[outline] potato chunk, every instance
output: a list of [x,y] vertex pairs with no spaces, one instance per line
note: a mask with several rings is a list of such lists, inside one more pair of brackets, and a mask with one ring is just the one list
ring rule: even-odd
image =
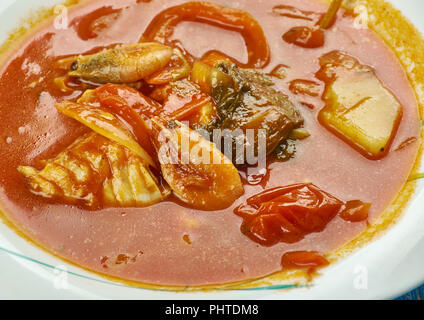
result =
[[325,55],[320,59],[321,69],[317,74],[318,78],[326,82],[324,97],[326,105],[319,114],[319,119],[322,124],[362,152],[368,159],[379,159],[386,155],[392,140],[396,132],[402,113],[402,106],[390,91],[386,88],[376,76],[372,68],[361,64],[354,58],[340,52],[335,51]]

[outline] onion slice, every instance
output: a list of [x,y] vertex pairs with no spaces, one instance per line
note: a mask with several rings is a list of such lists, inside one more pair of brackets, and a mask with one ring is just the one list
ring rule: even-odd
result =
[[152,158],[140,145],[129,128],[116,116],[108,111],[108,110],[101,107],[95,107],[88,105],[68,101],[64,101],[56,105],[57,110],[61,113],[76,120],[90,128],[94,131],[101,135],[126,147],[142,158],[146,163],[155,168],[158,168],[155,162]]

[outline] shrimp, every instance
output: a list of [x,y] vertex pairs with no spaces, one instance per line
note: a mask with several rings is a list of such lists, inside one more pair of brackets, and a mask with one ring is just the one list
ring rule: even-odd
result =
[[62,68],[70,68],[69,76],[101,84],[110,83],[132,83],[143,79],[150,76],[166,67],[171,60],[173,53],[173,48],[154,42],[141,43],[117,47],[105,50],[95,54],[68,58],[58,61],[58,66]]
[[152,141],[157,151],[163,177],[178,198],[192,207],[204,210],[216,210],[223,209],[229,206],[244,193],[243,187],[239,173],[231,161],[217,149],[213,143],[208,141],[199,134],[178,121],[167,121],[161,118],[155,117],[152,121]]

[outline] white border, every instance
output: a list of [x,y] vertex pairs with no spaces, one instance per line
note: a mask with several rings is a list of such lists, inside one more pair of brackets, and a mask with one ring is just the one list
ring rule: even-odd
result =
[[[0,251],[0,299],[256,299],[386,299],[396,297],[424,283],[424,269],[422,265],[424,254],[424,186],[421,182],[416,196],[401,221],[381,238],[325,270],[324,276],[317,279],[315,285],[309,289],[297,289],[285,291],[264,291],[244,292],[238,291],[203,293],[177,293],[146,290],[106,284],[69,275],[67,280],[69,285],[67,290],[59,290],[55,288],[58,275],[55,271],[18,257],[13,256]],[[0,246],[55,266],[62,266],[69,271],[104,281],[102,278],[72,266],[66,265],[60,260],[31,245],[0,223]],[[29,11],[41,5],[51,6],[62,1],[58,0],[0,0],[0,41],[4,40],[8,33]],[[424,10],[424,2],[420,0],[391,0],[423,33],[424,23],[421,14]],[[368,274],[367,289],[361,290],[355,289],[354,283],[358,276],[358,267],[366,267]]]

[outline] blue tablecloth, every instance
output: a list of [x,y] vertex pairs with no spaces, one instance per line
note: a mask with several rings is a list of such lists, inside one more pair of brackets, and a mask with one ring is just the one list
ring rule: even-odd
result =
[[403,296],[398,298],[397,300],[424,300],[424,285],[415,290]]

